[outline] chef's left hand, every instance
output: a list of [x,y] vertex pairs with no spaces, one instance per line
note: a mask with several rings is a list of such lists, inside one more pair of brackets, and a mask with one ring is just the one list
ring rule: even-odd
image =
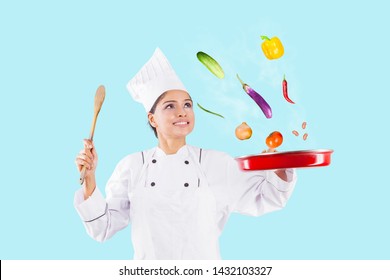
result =
[[[286,169],[277,169],[273,171],[278,177],[285,181],[287,181],[287,178]],[[267,149],[269,150],[263,150],[262,153],[269,153],[278,152],[275,149],[271,148]]]
[[286,169],[278,169],[274,170],[274,173],[281,179],[287,182],[288,180],[286,172]]

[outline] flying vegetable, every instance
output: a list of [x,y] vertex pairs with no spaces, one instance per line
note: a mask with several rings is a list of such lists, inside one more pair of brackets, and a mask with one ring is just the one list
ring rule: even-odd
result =
[[216,60],[209,55],[201,51],[197,53],[197,57],[200,62],[212,73],[217,77],[221,79],[224,78],[224,72],[222,68]]
[[264,40],[261,45],[264,54],[267,58],[271,60],[273,59],[277,59],[283,56],[284,52],[284,48],[279,38],[275,36],[276,37],[271,38],[271,39],[266,36],[261,36],[261,39]]
[[278,131],[273,131],[275,132],[270,133],[268,137],[266,139],[266,145],[272,150],[280,146],[283,142],[283,138],[282,134]]
[[240,82],[242,85],[244,90],[256,103],[260,108],[266,117],[267,118],[271,118],[272,116],[272,110],[270,106],[264,99],[264,98],[241,80],[238,74],[237,73],[237,77]]
[[288,86],[287,86],[288,84],[286,78],[285,80],[285,75],[284,75],[282,83],[283,91],[283,95],[285,99],[289,102],[293,104],[296,104],[289,98],[288,93]]
[[218,116],[222,118],[223,118],[225,117],[219,114],[204,108],[205,107],[203,107],[198,103],[197,102],[198,107],[204,111],[211,114]]

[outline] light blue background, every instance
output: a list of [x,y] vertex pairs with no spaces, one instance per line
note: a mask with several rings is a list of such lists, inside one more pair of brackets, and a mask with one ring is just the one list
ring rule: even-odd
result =
[[[82,139],[88,137],[93,110],[93,96],[99,84],[106,85],[107,94],[96,128],[95,141],[99,156],[97,179],[101,190],[118,161],[127,154],[152,147],[157,142],[147,124],[143,107],[131,99],[125,88],[127,82],[149,58],[158,45],[166,54],[192,95],[194,101],[225,116],[223,120],[196,108],[197,125],[187,142],[193,145],[225,151],[234,156],[257,153],[265,148],[264,139],[273,130],[280,130],[286,138],[281,150],[331,148],[335,150],[330,167],[297,170],[299,178],[295,192],[284,210],[256,218],[238,215],[232,215],[221,237],[221,251],[224,259],[390,259],[390,243],[389,124],[389,18],[387,1],[235,1],[231,3],[220,1],[0,1],[0,48],[1,132],[0,259],[130,259],[133,255],[129,227],[101,245],[88,236],[73,206],[73,194],[79,187],[74,158],[82,147]],[[268,121],[244,92],[235,77],[236,73],[266,98],[273,108],[274,117]],[[279,36],[285,47],[285,54],[280,60],[268,61],[262,53],[260,35]],[[216,79],[196,58],[196,51],[206,51],[219,61],[227,73],[224,80]],[[254,134],[250,140],[241,142],[234,137],[234,128],[244,120],[253,127]],[[280,83],[285,72],[290,88],[290,96],[298,104],[292,105],[283,100]],[[290,133],[306,120],[309,139],[305,142]]]

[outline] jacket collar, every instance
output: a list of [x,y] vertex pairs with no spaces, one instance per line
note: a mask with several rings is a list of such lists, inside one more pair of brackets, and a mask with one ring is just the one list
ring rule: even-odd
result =
[[162,157],[173,156],[178,155],[184,157],[188,157],[189,153],[188,147],[189,146],[185,145],[179,149],[176,154],[167,155],[162,149],[157,146],[155,150],[154,157]]

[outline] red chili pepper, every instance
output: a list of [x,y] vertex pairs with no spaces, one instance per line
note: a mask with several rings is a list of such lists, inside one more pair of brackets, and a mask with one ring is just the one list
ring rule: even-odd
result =
[[284,74],[283,83],[282,81],[283,91],[283,95],[285,99],[289,102],[293,104],[295,104],[288,96],[287,79],[286,81],[285,76]]

